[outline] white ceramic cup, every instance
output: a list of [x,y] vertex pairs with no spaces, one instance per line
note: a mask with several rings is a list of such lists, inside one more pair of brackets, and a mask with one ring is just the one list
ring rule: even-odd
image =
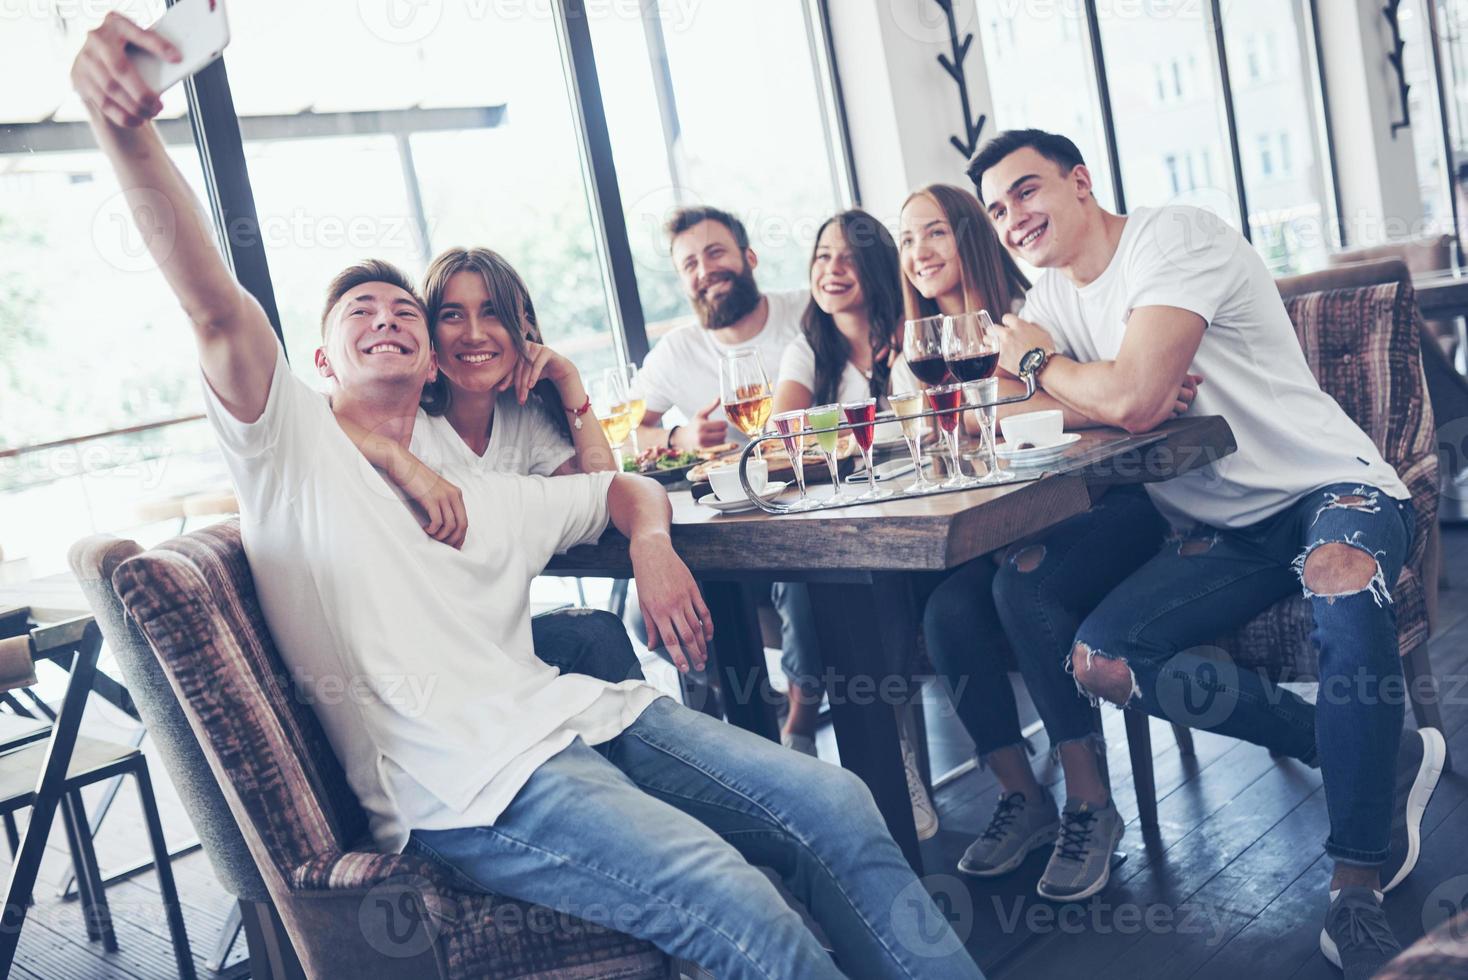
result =
[[[716,497],[722,502],[729,503],[748,499],[740,482],[738,463],[726,465],[709,470],[708,474],[710,483]],[[763,459],[751,458],[747,465],[746,472],[750,485],[758,495],[763,493],[768,481],[768,465]]]
[[1007,445],[1013,447],[1023,443],[1028,443],[1035,447],[1048,446],[1056,442],[1064,435],[1063,422],[1063,413],[1058,410],[1047,410],[1011,416],[1000,420],[1000,428]]

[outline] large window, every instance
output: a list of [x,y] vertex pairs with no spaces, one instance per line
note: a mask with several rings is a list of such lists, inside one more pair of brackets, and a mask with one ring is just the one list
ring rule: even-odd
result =
[[[1115,207],[1104,132],[1084,16],[1079,4],[1061,4],[1054,7],[1009,3],[1004,0],[980,0],[980,30],[994,98],[993,131],[1018,128],[1038,128],[1064,134],[1077,144],[1091,172],[1098,200],[1107,208]],[[1164,93],[1165,81],[1157,64],[1156,92]],[[1042,58],[1047,70],[1037,73],[1031,69]]]
[[[494,17],[495,6],[426,5],[401,21],[346,17],[334,6],[265,0],[231,7],[234,42],[225,57],[246,143],[246,160],[289,352],[296,371],[311,375],[326,284],[339,269],[368,255],[394,261],[418,279],[432,255],[450,246],[486,246],[503,254],[527,280],[547,342],[572,358],[587,376],[615,363],[615,347],[554,22],[543,5],[526,4],[517,17]],[[305,88],[299,72],[281,72],[281,64],[313,65]]]
[[1103,0],[1097,5],[1127,207],[1185,204],[1206,207],[1238,227],[1240,220],[1221,94],[1215,44],[1205,16],[1207,4],[1158,1],[1141,5],[1131,0]]
[[[186,321],[135,229],[112,171],[96,147],[66,75],[75,52],[103,12],[84,5],[53,8],[27,3],[4,19],[4,56],[0,63],[0,257],[0,471],[0,549],[9,559],[29,559],[27,574],[49,574],[63,569],[65,547],[88,532],[148,524],[153,501],[221,481],[217,458],[200,422],[166,423],[201,411],[197,362]],[[166,93],[163,128],[174,161],[198,193],[203,194],[202,172],[187,124],[182,90]],[[156,423],[159,427],[77,443],[75,437]],[[160,13],[163,3],[132,5],[139,16]]]
[[1306,0],[1236,0],[1228,9],[1224,24],[1237,128],[1241,149],[1249,222],[1254,242],[1277,276],[1321,267],[1339,242],[1333,216],[1333,197],[1323,130],[1318,73],[1312,70],[1315,37]]
[[[978,30],[982,37],[998,128],[1038,127],[1065,133],[1077,143],[1096,178],[1098,199],[1106,206],[1116,206],[1107,164],[1114,149],[1126,208],[1184,203],[1208,208],[1248,234],[1277,275],[1320,267],[1337,242],[1338,226],[1313,35],[1312,0],[1233,0],[1216,5],[1204,0],[1096,0],[1095,9],[1099,37],[1094,39],[1082,0],[1040,5],[978,0]],[[1221,65],[1218,29],[1221,25],[1228,65]],[[1099,40],[1100,63],[1092,56],[1093,42]],[[1233,126],[1226,109],[1232,100]]]
[[690,311],[668,258],[662,227],[671,210],[681,204],[710,204],[734,212],[745,222],[760,260],[758,279],[764,290],[803,287],[814,233],[822,221],[844,205],[832,167],[831,134],[822,109],[808,5],[794,0],[760,0],[692,5],[644,0],[640,16],[635,5],[605,5],[592,22],[592,34],[624,210],[650,342]]

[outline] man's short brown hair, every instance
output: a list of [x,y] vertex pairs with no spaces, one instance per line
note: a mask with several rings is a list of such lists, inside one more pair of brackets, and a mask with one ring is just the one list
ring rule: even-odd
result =
[[324,341],[331,311],[347,292],[361,285],[372,282],[381,282],[400,288],[409,295],[418,306],[426,319],[426,306],[411,281],[399,268],[388,262],[377,259],[366,259],[347,268],[335,276],[328,288],[328,295],[321,319],[321,333]]
[[707,206],[682,207],[675,211],[666,223],[665,229],[670,249],[675,238],[689,229],[705,221],[715,221],[728,229],[740,249],[749,249],[749,238],[744,225],[737,217],[723,210]]

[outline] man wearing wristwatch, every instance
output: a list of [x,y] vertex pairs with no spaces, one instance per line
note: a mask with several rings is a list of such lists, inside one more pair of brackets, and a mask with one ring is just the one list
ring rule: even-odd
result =
[[[1065,773],[1067,799],[1052,835],[1059,840],[1039,891],[1050,898],[1077,899],[1104,887],[1122,826],[1098,763],[1094,705],[1104,701],[1258,744],[1321,770],[1329,821],[1325,850],[1335,862],[1321,951],[1350,977],[1367,977],[1397,949],[1380,902],[1415,866],[1417,826],[1443,763],[1446,743],[1434,728],[1403,733],[1403,700],[1386,693],[1402,682],[1392,590],[1405,561],[1416,523],[1408,489],[1377,448],[1313,377],[1269,270],[1237,231],[1209,212],[1190,207],[1137,208],[1124,217],[1101,209],[1079,151],[1066,137],[1025,129],[999,135],[978,152],[968,169],[998,235],[1015,258],[1042,270],[1018,315],[1006,315],[998,332],[1002,370],[1036,378],[1037,396],[1010,412],[1058,407],[1070,428],[1100,424],[1143,433],[1189,410],[1225,417],[1237,441],[1237,452],[1177,478],[1109,492],[1096,507],[1013,549],[992,584],[998,611]],[[1207,653],[1209,643],[1301,589],[1311,604],[1322,691],[1316,705]],[[1038,785],[1005,805],[1000,833],[1033,848],[1036,828],[1055,827],[1054,803]]]

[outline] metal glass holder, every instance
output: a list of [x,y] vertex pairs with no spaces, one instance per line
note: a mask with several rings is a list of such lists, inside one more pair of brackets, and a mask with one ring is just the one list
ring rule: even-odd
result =
[[[846,496],[820,502],[816,506],[797,509],[790,504],[780,504],[755,494],[747,476],[747,465],[760,443],[787,438],[778,433],[771,433],[752,438],[742,452],[739,462],[739,476],[742,488],[748,497],[760,510],[773,515],[794,513],[807,514],[823,510],[870,505],[874,503],[887,504],[898,500],[931,498],[947,493],[986,489],[1038,479],[1044,471],[1011,471],[1012,478],[976,486],[948,488],[909,493],[904,490],[894,488],[892,495],[880,501],[865,501]],[[1035,394],[1036,386],[1033,376],[1027,375],[1020,379],[1026,383],[1026,391],[1022,394],[1000,398],[990,402],[962,403],[953,411],[963,412],[973,409],[983,409],[1027,401]],[[802,440],[814,434],[852,429],[851,423],[843,423],[836,426],[818,429],[805,429],[799,434]],[[883,419],[882,422],[938,417],[946,412],[936,410]]]

